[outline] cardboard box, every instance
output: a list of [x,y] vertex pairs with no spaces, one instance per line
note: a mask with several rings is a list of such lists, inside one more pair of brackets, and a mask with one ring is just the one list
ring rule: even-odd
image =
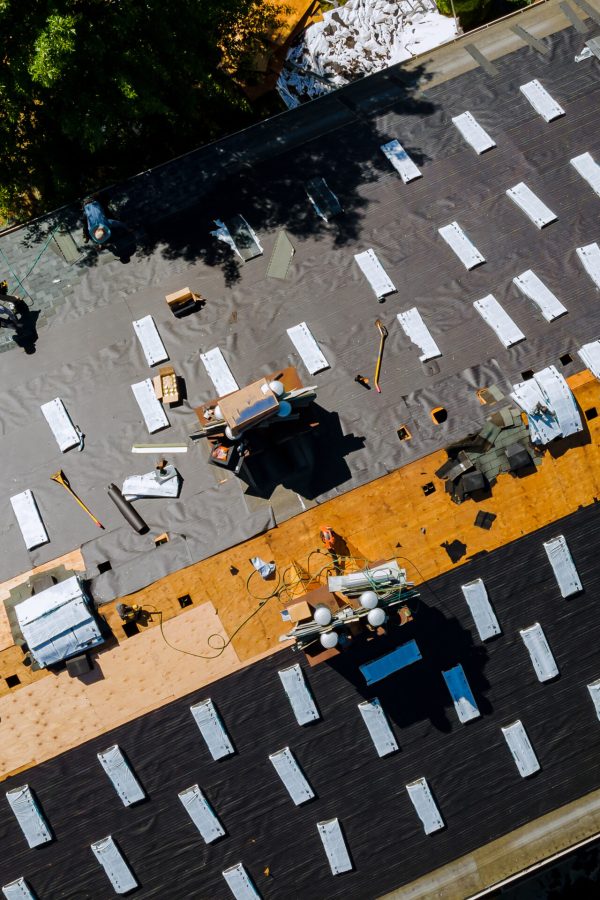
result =
[[[263,419],[274,415],[279,407],[279,402],[276,396],[268,387],[267,379],[263,378],[248,386],[219,399],[219,404],[223,418],[234,434],[238,434],[244,429],[255,425]],[[265,392],[262,387],[266,386]]]
[[201,297],[193,292],[188,286],[165,296],[166,301],[172,312],[176,315],[187,309],[190,309],[197,304],[201,302]]
[[166,405],[172,405],[180,402],[178,379],[172,366],[166,366],[159,369],[159,374],[154,377],[153,381],[156,397]]
[[290,619],[291,622],[296,623],[306,621],[312,619],[313,613],[311,606],[305,601],[300,601],[287,607]]

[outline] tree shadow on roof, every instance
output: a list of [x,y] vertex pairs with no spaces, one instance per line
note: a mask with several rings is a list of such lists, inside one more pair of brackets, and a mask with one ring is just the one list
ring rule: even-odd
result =
[[[283,227],[295,241],[333,236],[336,248],[359,240],[366,209],[374,201],[365,196],[364,188],[384,173],[398,178],[378,147],[396,136],[418,165],[427,159],[421,148],[407,144],[400,125],[381,130],[377,118],[388,112],[399,118],[430,116],[435,110],[434,104],[420,94],[424,83],[429,77],[422,65],[406,70],[396,66],[354,83],[323,97],[148,171],[98,194],[104,203],[110,203],[116,217],[138,232],[138,255],[162,254],[164,258],[203,261],[209,266],[223,269],[228,285],[238,281],[242,264],[228,247],[209,235],[213,221],[241,212],[259,236]],[[343,213],[328,223],[318,217],[305,191],[305,183],[315,177],[323,177],[343,207]],[[73,205],[25,227],[22,240],[28,247],[48,241],[49,230],[57,220],[76,230],[81,226],[79,208]],[[98,264],[96,254],[86,254],[79,262],[87,267]]]

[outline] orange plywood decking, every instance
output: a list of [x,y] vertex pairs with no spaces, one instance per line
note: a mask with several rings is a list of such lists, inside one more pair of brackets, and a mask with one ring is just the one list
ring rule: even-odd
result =
[[[287,569],[291,581],[307,568],[314,577],[330,563],[319,542],[319,525],[329,524],[344,538],[357,561],[397,557],[415,583],[443,573],[482,551],[490,551],[593,503],[600,495],[600,416],[587,422],[589,432],[562,451],[548,449],[535,473],[523,478],[500,475],[490,497],[478,504],[470,500],[456,507],[433,474],[447,458],[442,450],[373,482],[308,511],[262,535],[166,577],[126,599],[153,614],[139,634],[127,639],[112,603],[101,608],[119,643],[96,654],[103,680],[93,673],[85,680],[71,679],[65,671],[58,676],[38,672],[36,681],[8,691],[0,699],[0,724],[6,740],[0,742],[0,770],[6,772],[25,764],[24,747],[33,764],[212,681],[281,646],[279,636],[287,629],[279,612],[290,592],[263,600],[276,591],[278,582],[264,581],[253,571],[249,559],[255,555],[276,562],[280,577]],[[585,374],[572,382],[581,409],[600,408],[600,383]],[[473,526],[480,508],[497,515],[490,532]],[[444,544],[460,540],[466,549],[461,561],[452,563]],[[162,615],[166,638],[176,648],[209,657],[189,656],[167,646],[158,627]],[[22,659],[21,651],[14,647],[0,653],[0,666],[10,652]],[[182,611],[177,599],[188,594],[193,604]],[[425,497],[421,486],[431,481],[437,490]],[[24,667],[16,658],[9,661],[19,676]],[[233,641],[222,654],[218,650],[229,637]],[[33,742],[25,737],[34,732]],[[295,593],[304,591],[299,583]]]
[[231,646],[213,660],[202,660],[196,656],[203,644],[205,635],[212,632],[224,635],[222,626],[211,604],[207,603],[168,623],[164,630],[168,640],[187,649],[189,653],[180,653],[169,648],[158,629],[152,629],[128,641],[95,655],[95,668],[86,676],[72,679],[66,671],[52,675],[0,699],[0,720],[3,738],[0,742],[0,777],[43,761],[240,668],[242,664]]
[[[406,568],[410,579],[417,583],[445,572],[477,553],[492,550],[563,517],[600,497],[600,416],[588,422],[589,442],[554,457],[548,449],[535,473],[523,478],[500,475],[489,499],[477,504],[470,500],[458,506],[451,502],[434,474],[447,457],[443,450],[309,511],[260,536],[159,581],[133,596],[136,603],[160,605],[188,592],[194,600],[212,600],[229,635],[257,606],[258,601],[246,592],[246,581],[251,571],[250,558],[257,555],[276,562],[280,571],[294,561],[304,567],[309,553],[320,547],[319,524],[329,524],[346,540],[353,555],[368,560],[397,557]],[[273,597],[233,639],[239,657],[244,660],[271,647],[286,629],[281,619],[279,599]],[[582,410],[600,405],[600,384],[589,375],[577,378],[576,396]],[[452,563],[443,544],[456,540],[466,544],[465,556],[457,563]],[[490,532],[473,526],[479,508],[497,515]],[[253,575],[250,588],[265,597],[272,589],[272,585]],[[437,491],[425,497],[421,486],[432,480]],[[312,556],[311,573],[319,568],[318,558]],[[240,571],[232,576],[230,566]]]

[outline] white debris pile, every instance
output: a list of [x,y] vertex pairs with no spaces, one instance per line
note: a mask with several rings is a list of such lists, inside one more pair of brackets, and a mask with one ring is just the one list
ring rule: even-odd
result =
[[309,27],[289,52],[277,86],[280,94],[289,107],[297,106],[304,100],[311,99],[366,75],[376,72],[451,40],[457,33],[454,19],[441,16],[433,0],[402,0],[398,3],[387,0],[349,0],[346,4],[323,14],[323,20]]

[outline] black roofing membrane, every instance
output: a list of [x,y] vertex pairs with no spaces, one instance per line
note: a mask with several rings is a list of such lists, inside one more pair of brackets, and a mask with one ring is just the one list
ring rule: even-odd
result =
[[[538,369],[600,336],[600,295],[576,258],[575,248],[600,240],[600,200],[569,164],[569,158],[587,151],[600,161],[598,60],[573,61],[584,41],[573,27],[544,39],[551,51],[545,57],[527,46],[495,61],[500,73],[494,78],[477,69],[424,92],[414,92],[417,75],[394,68],[148,174],[148,190],[168,191],[168,171],[190,179],[191,194],[202,175],[248,159],[245,171],[211,183],[192,210],[159,222],[143,221],[149,251],[125,265],[106,256],[78,279],[67,299],[40,334],[36,355],[26,357],[16,350],[1,354],[0,453],[10,461],[10,488],[0,500],[0,581],[83,545],[91,576],[98,560],[111,560],[112,569],[96,587],[100,600],[141,587],[139,567],[118,569],[143,553],[154,552],[151,537],[135,544],[106,495],[106,485],[150,468],[148,458],[130,455],[133,442],[184,441],[196,420],[191,408],[215,395],[198,353],[220,346],[240,386],[294,363],[306,384],[317,384],[321,437],[317,440],[315,477],[300,493],[319,502],[391,471],[477,428],[486,412],[475,396],[476,389],[494,382],[507,391],[525,369]],[[186,545],[173,541],[141,565],[154,579],[261,531],[274,523],[269,508],[250,510],[234,478],[222,487],[199,447],[174,459],[184,479],[180,501],[141,500],[137,507],[154,531],[183,535]],[[173,427],[149,438],[129,387],[150,375],[130,321],[152,313],[174,368],[186,379],[189,403],[167,412]],[[235,269],[209,234],[212,219],[242,212],[263,241],[265,255]],[[52,540],[28,554],[9,505],[9,495],[32,488]],[[72,418],[86,434],[86,450],[61,455],[38,407],[57,395],[63,399]],[[396,320],[397,312],[418,307],[442,353],[437,374],[428,374]],[[531,267],[569,310],[551,325],[516,289],[511,279]],[[506,351],[471,304],[491,292],[527,336],[522,343]],[[324,175],[344,206],[345,214],[328,228],[312,212],[301,185],[313,175]],[[332,367],[309,377],[285,331],[305,320]],[[373,247],[399,291],[380,306],[352,256]],[[504,193],[523,180],[559,217],[540,232]],[[436,231],[456,219],[487,260],[469,273]],[[564,109],[567,115],[547,125],[519,91],[519,85],[537,77]],[[450,118],[469,109],[498,145],[480,157],[463,141]],[[397,136],[421,169],[423,177],[405,186],[378,148]],[[164,301],[165,293],[188,284],[208,298],[204,310],[181,321],[173,318]],[[285,227],[297,251],[286,281],[267,278],[266,272],[278,229]],[[91,545],[98,529],[48,477],[62,465],[75,488],[107,528],[96,551]],[[390,328],[381,374],[381,395],[354,382],[357,372],[372,377],[378,345],[377,316]],[[290,503],[275,512],[279,521],[303,509],[292,493]],[[439,404],[448,408],[447,422],[434,427],[429,410]],[[413,440],[400,442],[395,432],[407,425]],[[227,527],[215,534],[215,524],[227,516]],[[44,256],[35,275],[42,280]]]
[[[225,899],[230,895],[221,870],[242,861],[264,898],[372,898],[412,880],[598,787],[600,726],[586,685],[600,676],[597,634],[600,624],[599,511],[596,504],[421,586],[422,605],[413,624],[399,629],[394,641],[416,640],[424,659],[367,690],[353,656],[338,656],[336,665],[303,666],[322,719],[302,728],[296,722],[276,672],[303,659],[288,649],[5,781],[4,789],[27,782],[37,795],[57,839],[30,851],[7,804],[0,813],[0,885],[24,875],[42,900],[110,898],[113,891],[88,846],[111,833],[120,846],[141,885],[134,897]],[[136,807],[124,808],[95,755],[116,742],[126,753],[149,798]],[[211,758],[188,707],[209,696],[215,704],[235,745],[236,754],[216,763]],[[206,847],[176,795],[198,782],[228,833],[219,842]],[[562,599],[541,542],[561,533],[565,536],[585,589],[570,600]],[[502,635],[482,645],[459,586],[477,577],[483,578],[502,630]],[[313,801],[295,808],[267,757],[284,746],[290,746],[317,796]],[[375,695],[381,699],[401,750],[379,760],[356,704]],[[355,867],[352,873],[332,877],[315,824],[335,816],[341,821]],[[561,673],[552,683],[539,683],[518,630],[540,622]],[[459,724],[440,672],[462,663],[482,716],[466,725]],[[499,728],[521,719],[542,767],[529,779],[521,778]],[[447,827],[426,837],[404,786],[419,777],[426,777]],[[389,646],[381,642],[368,653],[377,655]]]

